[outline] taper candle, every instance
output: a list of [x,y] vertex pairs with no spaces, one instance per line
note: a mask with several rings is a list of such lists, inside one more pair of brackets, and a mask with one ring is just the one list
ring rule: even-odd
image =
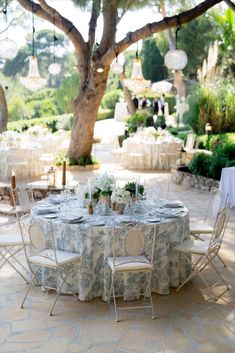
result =
[[14,189],[16,188],[16,180],[15,171],[13,168],[11,175],[11,188]]
[[66,186],[66,161],[64,158],[63,162],[62,171],[62,186]]

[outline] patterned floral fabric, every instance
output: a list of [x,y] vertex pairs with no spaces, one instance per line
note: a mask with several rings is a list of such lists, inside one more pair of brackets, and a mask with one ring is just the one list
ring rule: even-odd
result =
[[[54,234],[57,248],[61,250],[69,251],[80,254],[81,258],[80,264],[75,268],[71,268],[67,280],[79,295],[80,300],[85,301],[90,300],[96,297],[102,297],[106,302],[108,299],[111,280],[111,272],[106,262],[108,256],[112,256],[112,226],[115,226],[115,239],[118,240],[116,246],[117,251],[115,256],[122,256],[123,246],[123,239],[126,229],[133,227],[133,224],[125,224],[121,222],[128,216],[118,215],[114,212],[107,216],[99,217],[100,225],[95,225],[92,221],[96,216],[91,216],[87,214],[85,209],[77,211],[83,213],[84,217],[84,223],[72,224],[62,222],[58,214],[58,218],[53,220]],[[157,224],[157,228],[154,255],[154,266],[152,278],[152,291],[164,295],[170,293],[170,287],[177,287],[189,273],[191,269],[189,265],[174,250],[174,246],[189,238],[189,222],[188,211],[184,208],[181,214],[174,218],[163,218]],[[144,289],[146,275],[135,274],[117,274],[115,288],[118,295],[123,295],[126,300],[137,298]],[[140,230],[143,232],[145,239],[145,251],[144,255],[148,257],[151,252],[151,241],[154,231],[154,224],[147,221],[147,214],[141,213],[137,213],[129,217],[134,221],[139,223]],[[45,215],[37,215],[36,210],[32,209],[31,222],[35,221],[42,225],[50,243],[50,224],[51,220],[46,219]],[[52,271],[43,272],[45,284],[59,286],[59,282]]]

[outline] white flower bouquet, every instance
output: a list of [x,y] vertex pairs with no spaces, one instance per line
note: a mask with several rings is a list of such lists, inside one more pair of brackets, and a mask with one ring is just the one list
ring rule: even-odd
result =
[[130,192],[126,190],[123,188],[117,188],[112,192],[111,199],[112,203],[125,204],[126,204],[131,201],[131,196]]
[[95,194],[106,196],[107,195],[111,195],[113,190],[115,186],[115,179],[112,175],[105,173],[106,174],[101,174],[98,176],[97,176],[91,180],[92,193]]

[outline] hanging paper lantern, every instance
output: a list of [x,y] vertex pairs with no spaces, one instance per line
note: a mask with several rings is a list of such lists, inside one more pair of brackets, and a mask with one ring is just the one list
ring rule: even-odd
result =
[[56,75],[60,73],[61,69],[60,65],[56,63],[53,63],[49,65],[48,70],[51,75]]

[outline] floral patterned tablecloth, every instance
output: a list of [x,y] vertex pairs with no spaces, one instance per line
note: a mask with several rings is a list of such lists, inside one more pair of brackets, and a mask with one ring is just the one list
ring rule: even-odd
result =
[[[60,212],[57,219],[53,220],[53,225],[56,242],[57,247],[62,250],[72,251],[81,255],[81,261],[77,268],[72,268],[67,279],[74,289],[79,295],[80,300],[85,301],[90,300],[96,297],[102,297],[106,302],[108,299],[111,277],[110,271],[106,263],[106,258],[112,254],[112,238],[111,233],[112,226],[115,226],[115,236],[120,237],[119,248],[121,252],[122,246],[122,239],[124,235],[124,230],[128,227],[133,227],[133,224],[122,223],[122,220],[126,220],[127,215],[118,215],[114,212],[110,212],[109,216],[88,215],[86,209],[76,209],[77,214],[84,215],[84,223],[72,224],[62,222]],[[187,208],[183,208],[180,214],[174,218],[161,218],[156,225],[157,229],[154,256],[154,267],[152,279],[152,291],[161,294],[170,294],[170,287],[176,287],[185,277],[191,271],[190,267],[174,250],[174,246],[186,239],[189,239],[189,220]],[[123,294],[126,299],[133,299],[133,292],[138,296],[144,281],[138,274],[124,274],[124,280],[118,277],[116,287],[117,296]],[[131,221],[137,221],[141,228],[145,236],[145,240],[148,244],[154,231],[155,224],[148,221],[149,217],[148,213],[142,212],[129,215]],[[32,221],[39,222],[50,240],[50,221],[43,215],[37,215],[35,207],[31,214]],[[44,279],[47,284],[58,286],[57,280],[53,271],[43,273]]]

